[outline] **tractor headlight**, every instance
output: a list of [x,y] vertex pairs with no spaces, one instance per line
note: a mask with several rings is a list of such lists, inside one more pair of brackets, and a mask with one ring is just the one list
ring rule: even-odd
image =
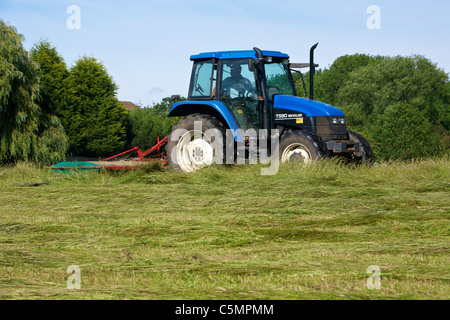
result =
[[345,118],[332,118],[332,124],[345,124]]

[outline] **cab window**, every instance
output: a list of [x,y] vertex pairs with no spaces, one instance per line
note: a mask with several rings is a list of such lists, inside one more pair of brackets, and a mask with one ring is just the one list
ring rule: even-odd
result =
[[205,60],[205,61],[194,62],[192,82],[190,90],[190,98],[210,98],[212,93],[212,87],[215,86],[214,65],[214,60]]
[[289,74],[288,67],[280,63],[267,63],[263,66],[265,67],[266,81],[266,87],[267,93],[269,100],[273,100],[273,95],[278,94],[289,95],[294,96],[294,90],[289,78]]

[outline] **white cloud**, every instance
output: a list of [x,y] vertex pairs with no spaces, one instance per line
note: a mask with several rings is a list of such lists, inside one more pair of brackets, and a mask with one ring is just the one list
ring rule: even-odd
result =
[[155,87],[151,88],[148,92],[148,94],[153,95],[159,95],[165,93],[165,90],[159,87]]

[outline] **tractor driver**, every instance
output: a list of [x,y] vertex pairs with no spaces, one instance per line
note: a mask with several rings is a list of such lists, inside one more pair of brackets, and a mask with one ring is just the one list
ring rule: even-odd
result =
[[222,83],[223,93],[231,98],[244,97],[255,97],[257,94],[254,86],[249,79],[246,78],[241,75],[242,68],[240,64],[235,64],[230,67],[231,76],[224,79]]

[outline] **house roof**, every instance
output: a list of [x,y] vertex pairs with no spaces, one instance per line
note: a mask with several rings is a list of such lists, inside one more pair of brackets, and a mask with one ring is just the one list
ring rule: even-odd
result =
[[120,101],[119,103],[123,105],[125,109],[129,110],[133,110],[137,108],[138,108],[133,102],[127,101]]

